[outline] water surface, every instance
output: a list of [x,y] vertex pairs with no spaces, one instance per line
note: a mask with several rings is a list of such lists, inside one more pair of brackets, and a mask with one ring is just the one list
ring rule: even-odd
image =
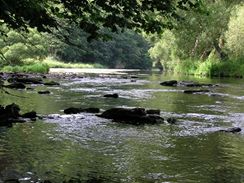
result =
[[[1,94],[0,103],[6,105],[14,102],[21,106],[23,113],[34,109],[39,114],[46,115],[50,117],[34,122],[15,125],[11,128],[0,128],[0,183],[7,179],[15,178],[24,183],[29,182],[41,182],[48,180],[55,183],[68,182],[97,182],[154,183],[179,182],[186,183],[190,182],[211,183],[240,183],[244,182],[244,133],[232,134],[216,132],[221,129],[238,126],[244,129],[244,82],[240,79],[205,79],[189,77],[163,75],[158,73],[144,73],[136,72],[138,79],[117,75],[92,75],[85,77],[79,77],[56,79],[62,84],[58,87],[35,86],[35,91],[9,91],[17,95],[27,97],[22,98]],[[174,117],[178,120],[176,125],[167,124],[138,126],[120,124],[85,113],[74,115],[64,115],[62,110],[71,106],[76,107],[98,107],[104,110],[114,107],[139,107],[161,109],[161,117]],[[210,88],[211,93],[190,95],[182,93],[185,87],[168,87],[160,86],[159,82],[170,79],[185,80],[191,80],[203,83],[217,84],[220,86]],[[109,93],[119,93],[119,99],[103,98],[102,96]],[[51,91],[51,95],[38,95],[36,90],[47,89]]]

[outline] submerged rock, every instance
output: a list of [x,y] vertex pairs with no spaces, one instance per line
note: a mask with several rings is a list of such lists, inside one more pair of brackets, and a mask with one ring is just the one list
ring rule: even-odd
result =
[[42,90],[44,91],[38,91],[38,94],[50,94],[51,92],[47,90]]
[[60,83],[53,81],[49,81],[51,82],[45,82],[44,85],[49,86],[59,86],[60,84]]
[[234,127],[232,128],[231,128],[223,130],[219,130],[219,132],[223,132],[232,133],[237,133],[242,131],[242,129],[238,127]]
[[84,112],[89,113],[99,113],[100,111],[100,109],[98,108],[83,108],[85,109],[81,108],[77,108],[71,107],[64,110],[65,115],[66,114],[75,114]]
[[118,98],[120,96],[116,93],[112,94],[106,94],[102,97],[113,98]]
[[25,89],[26,87],[23,83],[15,82],[17,83],[12,83],[8,85],[4,85],[4,87],[14,89]]
[[28,112],[22,115],[21,116],[21,117],[26,118],[36,118],[37,117],[37,113],[34,111],[30,111],[32,112]]
[[131,109],[125,108],[113,108],[107,110],[100,115],[97,116],[108,119],[112,119],[117,122],[119,122],[131,124],[135,125],[146,124],[152,124],[161,123],[165,120],[163,118],[158,115],[149,115],[147,114],[145,109],[143,108],[135,108]]
[[146,110],[146,113],[149,114],[153,114],[160,115],[160,110],[158,109],[150,109]]
[[19,106],[14,103],[12,104],[5,106],[7,107],[0,106],[0,126],[6,126],[11,127],[13,123],[21,123],[26,122],[25,118],[30,118],[34,120],[37,116],[35,112],[34,111],[27,113],[23,115],[20,115],[20,110]]
[[209,90],[184,90],[184,93],[188,94],[201,93],[206,93],[211,91]]
[[160,83],[160,85],[165,86],[177,86],[177,83],[179,83],[175,80],[171,80],[169,81],[165,81]]
[[10,78],[9,77],[8,82],[12,83],[17,82],[27,84],[43,84],[43,82],[41,78],[26,78],[16,77],[12,77],[14,78]]
[[177,122],[176,118],[172,117],[168,117],[170,118],[167,118],[167,122],[171,124],[175,124]]

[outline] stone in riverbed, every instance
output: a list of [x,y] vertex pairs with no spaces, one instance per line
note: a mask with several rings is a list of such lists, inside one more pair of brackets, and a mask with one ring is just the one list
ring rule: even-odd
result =
[[158,109],[150,109],[146,110],[146,113],[149,114],[153,114],[160,115],[160,110]]
[[43,91],[38,91],[38,94],[50,94],[52,92],[45,90]]
[[136,125],[147,124],[152,124],[161,123],[165,120],[163,118],[158,115],[149,115],[147,114],[145,109],[143,108],[135,108],[131,109],[125,108],[112,108],[107,110],[100,115],[97,116],[108,119],[113,119],[113,121],[118,122]]
[[106,94],[102,97],[111,98],[118,98],[120,96],[116,93],[112,94]]
[[179,83],[175,80],[171,80],[169,81],[165,81],[160,83],[160,85],[165,86],[177,86],[177,83]]
[[83,108],[85,109],[81,108],[70,107],[70,108],[65,109],[64,112],[66,114],[76,114],[84,112],[89,113],[99,113],[100,111],[100,109],[98,108]]
[[241,132],[242,129],[238,127],[234,127],[232,128],[231,128],[223,130],[219,130],[219,132],[223,132],[232,133],[236,133]]
[[206,93],[211,91],[209,90],[184,90],[183,92],[187,94],[201,93]]
[[14,89],[24,89],[27,87],[22,83],[21,83],[15,82],[17,83],[12,83],[8,85],[4,85],[4,87]]
[[59,86],[60,84],[59,83],[54,81],[49,81],[51,82],[45,82],[44,85],[49,86]]
[[167,118],[167,122],[171,124],[175,124],[177,122],[176,118],[172,117],[168,117],[170,118]]
[[21,117],[26,118],[36,118],[37,117],[37,113],[34,111],[30,111],[32,112],[28,112],[22,115],[21,116]]
[[9,78],[8,81],[9,82],[11,83],[16,82],[27,84],[43,84],[43,82],[41,78],[21,78],[15,77],[17,78]]

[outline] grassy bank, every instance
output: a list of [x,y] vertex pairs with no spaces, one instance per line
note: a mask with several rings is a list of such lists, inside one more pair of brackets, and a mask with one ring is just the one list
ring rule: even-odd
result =
[[212,77],[244,77],[244,59],[230,60],[222,61],[215,59],[209,59],[205,61],[193,60],[189,59],[187,60],[177,61],[174,68],[171,69],[176,73],[180,73],[190,75],[194,75]]
[[90,68],[88,69],[97,68],[104,68],[102,65],[98,64],[92,64],[74,63],[66,63],[52,59],[48,57],[48,58],[42,61],[39,61],[27,60],[22,63],[18,64],[20,65],[10,66],[5,66],[2,68],[1,69],[2,72],[12,72],[37,73],[48,73],[50,67],[51,68]]

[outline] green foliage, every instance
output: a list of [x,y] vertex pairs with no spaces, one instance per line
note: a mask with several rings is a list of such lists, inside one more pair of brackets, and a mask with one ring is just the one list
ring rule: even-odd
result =
[[11,65],[13,66],[17,64],[21,64],[27,59],[31,58],[36,60],[40,60],[47,56],[47,49],[48,47],[47,42],[44,35],[40,33],[35,29],[29,29],[29,33],[20,33],[16,31],[7,29],[6,27],[0,27],[3,29],[0,29],[6,32],[6,36],[1,36],[0,39],[0,52],[2,56],[1,58],[0,56],[0,61],[1,65]]
[[2,67],[4,68],[0,71],[7,72],[15,72],[20,73],[18,72],[34,73],[48,73],[49,69],[49,66],[47,64],[39,63],[35,63],[30,65],[16,66],[8,66]]
[[59,61],[58,61],[51,57],[48,57],[41,63],[46,64],[51,68],[105,68],[100,64],[90,64],[86,63],[88,64],[80,63],[66,63]]
[[[132,1],[126,0],[100,1],[102,0],[64,0],[60,1],[46,0],[38,1],[40,0],[10,0],[6,1],[0,1],[0,19],[4,20],[4,22],[13,28],[26,28],[27,23],[31,28],[36,27],[42,31],[50,31],[49,27],[63,27],[59,20],[65,20],[69,22],[69,24],[74,23],[86,32],[90,33],[89,38],[98,38],[100,34],[99,33],[100,28],[104,27],[109,28],[114,32],[118,30],[118,27],[131,29],[133,28],[145,30],[147,32],[160,32],[163,28],[173,26],[169,21],[162,21],[162,16],[164,19],[174,18],[178,18],[177,10],[180,9],[185,10],[192,7],[194,8],[199,5],[199,0],[163,0],[165,1],[153,0],[149,1],[137,0]],[[160,14],[160,17],[156,16]]]
[[231,56],[232,56],[235,58],[244,58],[244,18],[244,3],[243,3],[238,6],[236,6],[234,11],[230,19],[229,25],[228,26],[228,30],[225,35],[226,39],[226,46],[227,48],[230,52]]
[[55,56],[61,60],[64,60],[65,62],[80,63],[88,63],[92,64],[97,63],[109,68],[116,68],[139,69],[150,69],[152,65],[151,60],[148,55],[149,44],[145,40],[142,36],[132,31],[127,31],[116,34],[112,33],[107,30],[102,31],[111,37],[107,41],[97,40],[93,40],[92,42],[88,42],[87,39],[88,35],[84,32],[80,32],[78,28],[71,28],[72,34],[73,35],[69,35],[69,43],[60,42],[51,43],[52,50],[54,50]]

